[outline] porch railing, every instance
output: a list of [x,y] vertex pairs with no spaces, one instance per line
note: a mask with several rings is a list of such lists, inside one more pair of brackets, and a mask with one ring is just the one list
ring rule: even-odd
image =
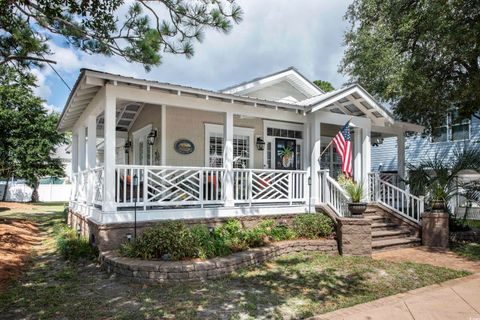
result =
[[349,198],[345,191],[338,183],[338,182],[329,175],[329,170],[319,170],[320,190],[320,202],[325,203],[332,209],[334,210],[337,215],[342,217],[350,215],[348,207]]
[[378,202],[413,221],[419,223],[421,215],[424,210],[424,200],[423,196],[417,197],[402,189],[382,179],[378,173],[369,173],[369,192],[371,196],[371,200]]
[[102,205],[103,200],[104,188],[104,167],[96,167],[98,168],[87,169],[83,171],[72,174],[72,183],[71,200],[76,201],[82,203],[92,203],[96,205]]
[[[136,201],[138,206],[149,207],[182,206],[192,206],[221,205],[225,203],[225,168],[193,167],[149,166],[116,165],[116,201],[118,207],[132,207]],[[237,204],[276,203],[290,203],[299,202],[306,203],[306,171],[289,171],[254,169],[233,169],[233,202]]]
[[255,169],[234,169],[234,202],[256,203],[287,202],[289,203],[306,201],[306,171],[291,171],[277,170]]

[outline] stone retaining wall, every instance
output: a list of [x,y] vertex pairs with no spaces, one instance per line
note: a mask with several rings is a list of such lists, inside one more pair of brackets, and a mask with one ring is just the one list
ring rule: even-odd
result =
[[112,251],[102,253],[100,257],[102,266],[107,272],[114,273],[124,276],[134,278],[141,281],[154,282],[177,281],[195,281],[220,278],[230,274],[238,269],[262,263],[266,261],[282,255],[295,252],[310,251],[320,252],[334,255],[338,255],[337,244],[336,240],[324,239],[318,240],[299,240],[278,242],[264,247],[251,249],[224,257],[215,258],[203,261],[152,261],[133,259],[119,256],[116,252]]
[[460,241],[476,242],[480,242],[480,229],[472,229],[474,230],[463,231],[451,232],[450,235],[450,240],[455,242]]

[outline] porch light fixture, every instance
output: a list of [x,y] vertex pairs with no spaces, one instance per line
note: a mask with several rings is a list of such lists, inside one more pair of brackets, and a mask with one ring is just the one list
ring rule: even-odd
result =
[[127,139],[127,140],[124,145],[124,149],[125,153],[127,153],[128,154],[132,145],[132,143],[130,139]]
[[157,135],[157,130],[153,129],[152,129],[150,133],[149,133],[147,137],[147,141],[150,146],[153,146],[155,142]]
[[265,145],[265,141],[260,137],[257,137],[256,144],[257,150],[261,151],[264,150]]

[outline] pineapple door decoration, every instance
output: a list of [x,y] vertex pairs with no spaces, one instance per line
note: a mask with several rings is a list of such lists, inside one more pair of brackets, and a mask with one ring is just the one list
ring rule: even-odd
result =
[[291,139],[287,139],[275,138],[275,153],[276,157],[275,162],[275,169],[291,170],[295,170],[296,166],[296,157],[295,153],[296,147],[296,141]]

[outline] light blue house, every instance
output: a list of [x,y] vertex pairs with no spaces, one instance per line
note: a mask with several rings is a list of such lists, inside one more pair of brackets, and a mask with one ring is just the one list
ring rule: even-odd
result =
[[[428,136],[416,135],[405,138],[405,158],[406,164],[412,164],[416,165],[422,160],[435,157],[435,154],[445,155],[448,159],[452,155],[455,149],[474,144],[480,144],[480,119],[472,116],[471,119],[460,119],[456,117],[454,112],[449,112],[444,126],[436,128],[433,134]],[[397,162],[397,137],[391,137],[385,138],[381,144],[372,147],[372,171],[389,172],[397,172],[398,165]]]

